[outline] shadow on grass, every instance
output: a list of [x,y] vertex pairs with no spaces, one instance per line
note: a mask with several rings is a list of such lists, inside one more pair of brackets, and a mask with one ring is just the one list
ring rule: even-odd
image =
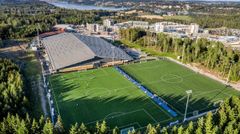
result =
[[[89,92],[83,92],[79,88],[80,84],[74,83],[65,83],[56,79],[54,81],[54,85],[56,85],[60,88],[54,88],[55,95],[58,105],[59,110],[66,127],[70,127],[70,124],[74,124],[76,122],[80,123],[83,122],[89,126],[87,127],[91,127],[95,126],[96,121],[105,119],[110,127],[112,128],[116,126],[120,127],[129,124],[139,128],[145,126],[150,123],[155,124],[153,123],[160,122],[161,125],[168,125],[169,122],[175,121],[178,119],[182,119],[185,107],[187,96],[177,95],[173,94],[161,96],[170,106],[174,110],[180,115],[176,118],[172,119],[168,113],[159,106],[152,101],[151,98],[146,97],[143,92],[137,96],[133,94],[129,94],[127,91],[132,89],[123,89],[127,92],[117,91],[113,90],[105,91],[100,89]],[[188,116],[193,116],[193,111],[197,110],[201,113],[217,108],[217,104],[216,106],[209,100],[204,97],[198,99],[190,99],[188,111]],[[133,89],[136,90],[141,90],[139,89]],[[109,95],[109,91],[111,92]]]

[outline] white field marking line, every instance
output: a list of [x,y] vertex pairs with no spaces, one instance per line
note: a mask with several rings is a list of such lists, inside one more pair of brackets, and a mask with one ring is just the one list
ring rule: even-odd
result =
[[139,127],[142,127],[139,123],[138,121],[137,124]]
[[[197,105],[204,106],[209,105],[211,102],[207,103],[197,103]],[[200,110],[205,110],[206,109],[210,107],[207,107],[207,108],[197,109],[195,110],[202,111]],[[190,109],[194,110],[196,109],[191,106],[189,106]],[[180,104],[178,102],[175,104]],[[191,113],[193,112],[188,112]],[[216,91],[215,89],[214,91]],[[213,92],[212,90],[211,92]],[[201,99],[200,97],[199,99]],[[209,92],[208,91],[208,93],[209,93]],[[198,96],[198,95],[197,94],[197,96]],[[191,99],[190,98],[190,100],[191,100]]]
[[111,113],[107,115],[106,115],[104,119],[107,119],[113,117],[115,115],[125,114],[123,113],[125,112],[113,112]]
[[149,118],[152,118],[155,123],[159,122],[150,114],[143,108],[144,112],[149,116],[151,117]]
[[[149,99],[151,103],[153,103],[159,110],[160,108],[160,111],[164,112],[169,118],[173,118],[169,115],[169,113],[164,110],[158,105],[154,102],[153,101],[152,99],[147,96],[146,97],[144,93],[145,99],[146,98]],[[128,86],[123,88],[119,88],[113,89],[113,91],[112,92],[127,88],[131,87],[133,86]],[[143,107],[143,111],[147,113],[156,123],[157,121],[146,111]],[[125,114],[121,114],[121,115],[125,115],[126,113]],[[143,93],[142,91],[139,92]],[[136,112],[135,110],[134,112]],[[119,114],[118,116],[120,116]]]
[[[146,99],[149,99],[151,103],[154,104],[159,110],[166,114],[169,118],[172,118],[172,116],[165,110],[163,108],[155,103],[155,102],[153,102],[153,100],[149,97],[144,92],[141,91],[144,95],[146,95],[145,97],[146,97]],[[140,91],[140,90],[139,90]],[[171,108],[172,108],[172,107]],[[174,109],[175,109],[175,108]]]
[[104,68],[100,68],[101,72],[102,70],[105,75],[110,75]]
[[[229,97],[231,96],[227,94],[220,90],[222,90],[222,89],[217,89],[210,91],[198,94],[195,96],[200,96],[210,93],[214,92],[212,93],[216,92],[216,94],[221,93],[218,95],[223,94]],[[203,105],[205,104],[200,104]],[[225,90],[224,88],[223,91],[224,90]],[[211,96],[210,98],[212,98]]]
[[[200,112],[200,111],[204,111],[209,108],[211,107],[206,107],[208,108],[196,109],[196,110]],[[194,112],[189,112],[186,114],[192,114]]]
[[61,116],[60,111],[58,105],[58,103],[56,99],[54,89],[52,85],[50,78],[49,80],[50,86],[52,90],[53,94],[53,98],[54,98],[56,104],[57,110],[60,116]]
[[[143,109],[138,109],[136,110],[135,110],[127,112],[123,112],[123,114],[119,114],[114,116],[110,116],[114,118],[118,117],[118,118],[122,116],[123,116],[137,112],[141,111],[145,112],[144,111]],[[86,125],[92,124],[98,122],[98,121],[102,121],[106,119],[108,120],[109,119],[113,119],[109,117],[107,118],[103,118],[98,120],[87,122]],[[114,113],[116,112],[111,112]],[[111,113],[110,112],[110,114],[111,114]],[[108,115],[109,115],[109,114],[108,113]]]
[[140,128],[141,126],[138,122],[134,122],[123,126],[120,126],[119,129],[124,128],[129,126],[133,126],[135,124],[139,126]]
[[[91,89],[84,88],[88,90],[83,90],[82,93],[83,95],[87,96],[91,94],[91,91],[97,90],[101,90],[101,94],[100,92],[97,93],[100,95],[102,94],[106,96],[107,95],[111,95],[112,92],[109,90],[106,89],[108,88],[89,88]],[[99,97],[99,96],[98,95],[98,97]],[[100,97],[101,99],[101,96]],[[99,93],[100,93],[100,94],[99,94]]]
[[[72,83],[77,83],[82,81],[85,80],[91,81],[93,78],[97,78],[93,76],[88,76],[88,78],[79,78],[76,76],[77,77],[73,77],[69,78],[68,76],[67,82],[68,81]],[[101,78],[102,77],[108,76],[106,75],[102,75],[100,76],[96,76]],[[63,80],[66,81],[66,79]],[[63,77],[65,77],[64,75]],[[62,79],[62,78],[61,77],[61,79]],[[79,79],[80,79],[80,80],[79,81]]]
[[[167,80],[175,79],[177,78],[165,79],[163,80],[161,77],[160,80],[153,81],[149,82],[151,81],[147,82],[143,79],[145,78],[142,79],[141,75],[138,74],[140,73],[134,73],[134,77],[135,76],[134,78],[138,78],[139,79],[135,79],[139,81],[140,79],[140,82],[139,83],[143,85],[148,84],[152,84],[162,82],[168,81]],[[181,77],[182,79],[183,80],[185,80],[183,79],[189,77],[197,74],[193,73],[190,73],[190,74],[183,76],[175,75]]]
[[[207,91],[203,92],[198,94],[199,93],[194,93],[193,98],[195,96],[199,96],[203,95],[214,92],[221,90],[219,89],[213,89],[215,90]],[[171,100],[174,100],[170,98],[168,98]],[[178,100],[177,102],[179,102]],[[223,93],[223,92],[222,91],[222,93]]]
[[[140,84],[153,84],[161,82],[163,82],[170,80],[175,79],[177,78],[173,78],[169,79],[171,78],[167,79],[164,79],[160,78],[160,80],[153,81],[149,82],[143,82]],[[183,78],[182,79],[183,81],[185,77],[186,78],[194,75],[195,74],[188,74],[190,75],[180,76],[179,77]],[[183,82],[182,80],[181,84]],[[177,76],[179,75],[175,75]],[[164,81],[164,80],[165,80],[166,81]]]
[[[177,108],[174,108],[176,107],[172,105],[166,101],[165,100],[164,98],[164,100],[168,106],[170,106],[170,108],[174,110],[180,114],[181,115],[183,115],[182,111],[181,113]],[[147,96],[152,102],[153,103],[159,107],[162,107],[158,105],[154,102],[153,101],[150,97]],[[161,111],[165,111],[164,112],[169,114],[170,113],[166,112],[163,108]],[[175,99],[168,98],[168,100],[173,100]],[[163,99],[160,95],[157,96],[161,97]],[[163,93],[165,91],[164,89]],[[171,117],[172,119],[172,116]]]
[[[159,110],[163,112],[170,118],[174,118],[169,114],[171,113],[169,113],[160,106],[155,103],[151,98],[146,95],[143,91],[139,90],[139,92],[143,93],[147,99],[149,99],[151,102],[152,103],[159,109],[161,109]],[[174,107],[168,103],[167,102],[168,107],[169,105],[172,110],[173,108],[175,112],[176,111],[181,115],[183,115],[181,112]],[[165,99],[164,101],[166,102]]]
[[[158,65],[146,67],[141,67],[141,65],[135,65],[140,68],[137,69],[137,68],[134,69],[139,71],[146,70],[154,69],[164,66],[162,65]],[[135,67],[130,67],[132,69]]]
[[[99,89],[103,89],[106,90],[102,92],[104,92],[103,95],[104,93],[105,95],[105,91],[106,93],[107,91],[109,96],[110,94],[116,92],[120,90],[131,88],[135,88],[135,86],[124,86],[126,87],[111,89],[113,88],[104,88],[106,87],[100,88],[85,88],[81,89],[81,92],[84,92],[82,93],[86,95],[88,90],[89,92],[93,90]],[[58,86],[55,88],[62,88],[62,86]]]
[[[81,82],[74,82],[71,80],[67,81],[69,82],[64,81],[66,82],[60,81],[61,82],[65,83],[68,85],[63,84],[65,85],[56,85],[54,86],[55,88],[66,89],[67,86],[71,84],[73,84],[74,87],[75,86],[80,85],[78,84],[81,83],[79,84],[83,84],[83,82],[85,86],[88,82],[87,81],[83,81],[80,83]],[[73,83],[79,83],[75,84]]]
[[[172,116],[160,106],[158,105],[154,102],[153,101],[151,98],[146,95],[143,91],[139,90],[139,89],[138,87],[138,92],[142,93],[143,95],[144,93],[145,98],[149,99],[151,103],[152,103],[159,109],[161,109],[159,110],[163,112],[170,118],[172,118]],[[167,105],[169,105],[171,109],[173,109],[179,113],[181,114],[181,112],[180,112],[175,108],[171,105],[167,103]],[[166,101],[165,100],[165,102],[166,102]]]
[[[181,106],[179,107],[185,108],[185,104],[186,103],[178,103],[181,101],[185,98],[187,98],[187,96],[183,96],[181,99],[177,100],[175,104],[177,105],[178,104]],[[193,110],[195,109],[189,105],[188,106],[189,108]],[[184,105],[180,105],[180,104],[184,104]],[[172,98],[171,100],[173,100]],[[191,99],[190,98],[190,100],[191,100]]]
[[[94,78],[99,78],[109,76],[109,75],[102,74],[104,75],[98,75],[90,76],[86,76],[85,78],[81,78],[73,77],[73,79],[82,80],[92,80]],[[86,78],[86,77],[87,77],[88,78]]]
[[[183,75],[183,76],[179,74],[173,74],[172,73],[165,75],[165,76],[170,75],[175,76],[183,78],[181,79],[185,78],[196,75],[196,73],[190,73],[186,75]],[[172,78],[166,79],[163,80],[169,80],[176,79],[176,77]],[[162,76],[163,78],[164,76],[164,75]]]
[[[210,103],[199,103],[196,105],[205,106],[206,107],[207,106],[207,108],[197,109],[194,108],[190,106],[189,107],[194,110],[194,109],[200,111],[205,110],[211,107],[208,106],[206,105],[208,105],[213,102],[208,102]],[[188,112],[188,114],[191,113],[193,112]]]
[[[175,105],[180,105],[181,108],[185,109],[185,103],[178,103],[181,101],[179,100],[177,101],[176,101]],[[188,108],[192,110],[194,110],[194,108],[192,106],[188,105]],[[185,98],[186,98],[186,96],[182,97]],[[172,98],[171,100],[173,100]],[[190,100],[191,100],[191,99],[190,98]],[[184,105],[181,105],[182,104]],[[183,114],[183,113],[182,112],[182,114]]]
[[82,80],[80,81],[88,80],[92,80],[90,79],[94,77],[89,76],[89,78],[81,78],[77,77],[79,78],[75,77],[68,77],[62,80],[62,77],[61,80],[63,82],[66,81],[64,82],[68,81],[72,82]]
[[[171,84],[183,83],[183,81],[184,81],[182,77],[177,77],[170,79],[166,80],[162,78],[161,77],[162,82],[166,83]],[[175,80],[175,81],[174,82],[174,80]],[[176,81],[177,80],[179,81]]]
[[[61,76],[68,78],[68,80],[71,79],[76,79],[80,80],[78,79],[83,80],[94,78],[97,77],[102,77],[109,76],[109,73],[106,73],[108,72],[102,69],[98,69],[100,70],[105,74],[99,75],[98,76],[95,72],[94,74],[94,71],[90,72],[77,72],[72,75],[68,77],[63,75]],[[86,75],[82,77],[81,75],[83,75],[81,74]],[[88,75],[93,75],[91,76],[86,76]]]
[[[168,122],[173,119],[168,119],[155,123],[151,124],[154,125],[156,125],[160,124],[164,122]],[[147,124],[146,126],[135,129],[136,130],[142,129],[147,127]]]
[[[219,93],[222,94],[224,94],[226,96],[231,97],[231,96],[223,92]],[[202,104],[200,105],[206,106],[206,103]],[[202,108],[204,109],[200,109],[203,110],[207,108]],[[224,99],[225,98],[220,98],[220,99]],[[208,105],[211,103],[207,104]],[[201,95],[203,95],[202,93]],[[213,97],[209,97],[211,98]],[[214,99],[210,99],[212,100]],[[212,103],[213,103],[213,102],[212,101]],[[219,100],[219,99],[218,99],[218,100]]]
[[226,92],[220,92],[229,97],[231,97],[231,95],[224,93]]
[[[214,89],[216,90],[200,93],[202,94],[196,94],[198,95],[202,95],[212,92],[216,92],[218,90],[222,90],[220,89]],[[179,111],[174,108],[176,107],[173,107],[173,106],[168,103],[168,105],[172,106],[170,107],[172,108],[179,112]],[[193,107],[189,106],[189,108],[194,109]],[[166,90],[161,90],[164,92]],[[171,100],[174,100],[170,98],[168,98]],[[221,93],[225,94],[224,92]],[[161,81],[160,79],[159,83]],[[181,115],[183,114],[181,113],[180,111]],[[190,76],[192,75],[187,75]],[[183,77],[184,77],[184,76],[183,75]],[[229,96],[230,95],[228,95],[228,96]],[[166,100],[166,102],[167,102],[167,101]],[[178,102],[178,101],[177,100],[177,102]],[[177,103],[176,102],[176,104],[177,104]],[[202,105],[202,104],[201,103],[201,105]],[[227,94],[226,94],[226,95],[227,95]]]
[[[223,89],[214,89],[210,91],[206,91],[201,93],[194,93],[194,96],[201,96],[207,94],[217,92],[218,93]],[[223,93],[222,91],[221,93]]]
[[104,88],[106,87],[100,88],[92,88],[86,89],[86,88],[81,91],[85,93],[85,94],[89,93],[84,91],[90,91],[98,89],[101,89],[106,90],[101,93],[105,94],[105,92],[108,92],[108,96],[109,95],[112,93],[116,92],[120,90],[127,89],[133,87],[131,88],[136,88],[133,86],[126,86],[126,87],[111,89],[113,88]]
[[[208,109],[209,108],[211,107],[206,107],[208,108],[197,109],[198,111],[204,111]],[[189,112],[186,114],[190,114],[194,112]],[[210,111],[212,110],[207,110]],[[203,113],[204,112],[202,112],[202,113]],[[201,113],[200,112],[200,114],[201,114]]]
[[[111,119],[116,117],[123,116],[137,112],[142,111],[144,111],[144,109],[136,109],[138,110],[134,110],[129,112],[121,112],[121,114],[116,114],[118,115],[111,116],[107,118],[103,118],[106,119]],[[115,113],[114,111],[113,113]],[[111,113],[110,112],[110,114],[111,114]]]

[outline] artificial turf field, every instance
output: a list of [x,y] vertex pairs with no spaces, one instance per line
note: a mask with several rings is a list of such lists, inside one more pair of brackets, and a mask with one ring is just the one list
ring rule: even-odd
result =
[[233,95],[240,95],[240,92],[239,92],[216,81],[207,77],[197,73],[187,68],[168,60],[158,60],[156,61],[148,61],[148,62],[125,65],[121,66],[122,69],[132,77],[134,78],[143,85],[162,98],[168,103],[170,107],[181,115],[185,114],[184,113],[187,97],[186,90],[192,90],[192,94],[190,100],[188,110],[188,116],[193,115],[193,112],[197,110],[199,113],[214,109],[216,104]]
[[105,120],[110,127],[118,126],[120,128],[125,128],[129,127],[140,128],[145,126],[149,123],[156,124],[154,123],[159,123],[163,124],[175,120],[169,114],[156,104],[139,89],[133,84],[125,78],[118,72],[113,68],[102,68],[104,69],[99,69],[82,72],[77,72],[62,74],[58,74],[50,76],[49,80],[55,102],[55,106],[58,113],[61,117],[66,127],[76,122],[80,123],[83,122],[89,126],[95,126],[96,121],[100,121]]
[[130,64],[121,66],[121,68],[143,85],[166,101],[173,110],[177,112],[179,116],[173,119],[168,113],[155,103],[142,91],[124,77],[112,67],[85,71],[51,75],[49,78],[50,87],[52,91],[54,99],[55,107],[59,115],[61,116],[66,127],[68,127],[76,122],[80,123],[82,122],[89,126],[95,126],[96,122],[99,121],[105,120],[111,128],[118,126],[120,129],[129,127],[140,128],[144,127],[150,123],[154,124],[159,123],[163,125],[178,119],[182,119],[185,108],[186,100],[187,96],[185,91],[191,89],[193,92],[191,96],[188,111],[188,116],[191,116],[193,112],[197,110],[201,113],[215,108],[214,103],[218,103],[232,95],[240,95],[240,92],[239,92],[216,81],[192,71],[182,66],[167,60],[160,60],[141,63]]

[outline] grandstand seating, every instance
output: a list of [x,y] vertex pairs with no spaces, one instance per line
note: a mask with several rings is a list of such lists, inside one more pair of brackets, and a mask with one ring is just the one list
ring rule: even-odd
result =
[[154,94],[149,90],[145,87],[143,86],[138,82],[131,77],[120,68],[116,66],[115,65],[115,69],[126,78],[134,84],[139,88],[157,104],[160,106],[170,114],[171,116],[176,117],[177,115],[177,113],[168,106],[163,99],[158,96]]

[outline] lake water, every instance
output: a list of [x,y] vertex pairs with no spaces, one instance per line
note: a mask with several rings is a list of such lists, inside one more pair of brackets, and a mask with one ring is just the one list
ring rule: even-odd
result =
[[52,2],[49,4],[51,4],[57,7],[69,9],[85,10],[101,10],[114,11],[125,10],[129,8],[123,8],[125,7],[120,8],[112,7],[106,7],[91,5],[83,5],[71,3],[65,2]]

